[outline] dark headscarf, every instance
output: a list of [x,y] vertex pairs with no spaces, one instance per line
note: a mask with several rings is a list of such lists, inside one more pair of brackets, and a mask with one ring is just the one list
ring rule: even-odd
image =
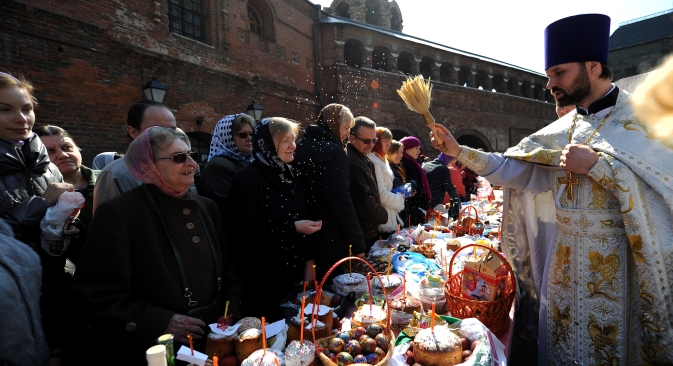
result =
[[405,153],[404,151],[403,157],[404,159],[412,162],[418,171],[421,177],[421,183],[422,188],[425,193],[428,200],[431,201],[432,197],[430,189],[428,180],[425,172],[421,166],[416,160],[406,153],[406,151],[417,146],[421,146],[421,142],[418,138],[411,136],[407,136],[400,140],[404,147]]
[[340,104],[333,103],[324,107],[321,111],[318,117],[318,126],[333,133],[337,140],[341,142],[345,149],[346,141],[342,141],[340,135],[340,129],[342,122],[342,115],[346,113],[352,116],[350,110],[346,107]]
[[267,166],[277,174],[283,174],[286,170],[286,163],[279,158],[269,127],[270,119],[268,118],[263,118],[254,128],[252,141],[253,147],[253,154],[256,160]]

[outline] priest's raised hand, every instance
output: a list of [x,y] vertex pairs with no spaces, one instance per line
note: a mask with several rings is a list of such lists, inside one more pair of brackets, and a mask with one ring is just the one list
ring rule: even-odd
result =
[[436,140],[433,132],[430,132],[431,143],[434,148],[450,156],[457,157],[461,151],[461,147],[456,140],[448,130],[448,129],[443,126],[439,124],[435,124],[439,137],[443,142],[441,146]]

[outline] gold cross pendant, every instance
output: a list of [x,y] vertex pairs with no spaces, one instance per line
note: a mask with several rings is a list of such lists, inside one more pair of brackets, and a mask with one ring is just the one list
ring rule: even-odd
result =
[[577,178],[573,179],[572,177],[572,173],[568,170],[565,177],[558,178],[558,183],[562,184],[566,184],[567,199],[568,203],[573,201],[573,192],[572,185],[577,185],[579,182]]

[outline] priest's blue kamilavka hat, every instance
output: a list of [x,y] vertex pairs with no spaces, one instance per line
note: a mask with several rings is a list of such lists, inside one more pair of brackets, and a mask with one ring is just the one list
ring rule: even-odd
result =
[[599,14],[582,14],[560,19],[547,26],[544,33],[545,45],[545,70],[553,66],[570,62],[597,61],[607,64],[610,32],[610,19],[607,15]]

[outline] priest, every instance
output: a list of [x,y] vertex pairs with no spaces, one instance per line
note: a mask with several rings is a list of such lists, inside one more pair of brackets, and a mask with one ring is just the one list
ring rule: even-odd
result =
[[673,364],[673,234],[673,150],[661,142],[633,113],[628,94],[612,84],[608,60],[610,18],[600,14],[583,14],[562,19],[550,24],[545,31],[545,68],[549,81],[547,86],[560,106],[575,105],[575,110],[530,136],[503,154],[487,153],[459,145],[446,129],[440,127],[441,146],[433,141],[433,146],[450,155],[494,184],[506,187],[502,248],[516,272],[521,296],[517,322],[533,336],[538,333],[538,365],[640,365]]

